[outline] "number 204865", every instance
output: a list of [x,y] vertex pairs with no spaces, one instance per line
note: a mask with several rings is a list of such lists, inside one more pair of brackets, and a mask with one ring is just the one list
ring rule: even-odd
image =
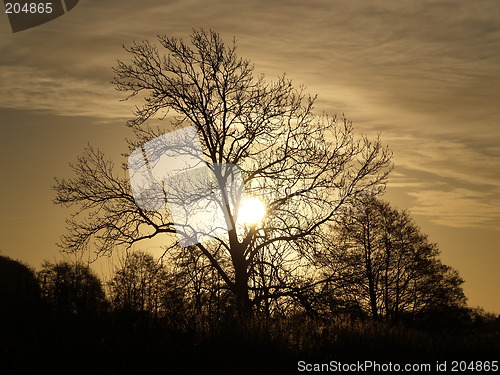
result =
[[485,372],[490,371],[495,372],[499,370],[498,361],[451,361],[451,371],[456,372],[472,371]]
[[5,13],[8,14],[48,14],[52,13],[52,3],[6,3],[5,5],[6,9]]

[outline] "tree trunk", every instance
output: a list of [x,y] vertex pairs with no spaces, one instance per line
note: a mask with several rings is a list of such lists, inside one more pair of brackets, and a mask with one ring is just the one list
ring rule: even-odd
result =
[[233,259],[233,263],[235,268],[235,279],[234,290],[236,301],[236,305],[237,311],[240,317],[248,317],[251,313],[251,304],[249,296],[248,280],[248,276],[246,263],[244,259],[238,260]]
[[364,237],[365,265],[369,292],[370,305],[372,316],[374,320],[378,320],[377,295],[377,291],[376,278],[372,263],[372,247],[370,231],[371,229],[368,223],[366,228],[363,229],[365,230]]
[[251,303],[249,295],[249,290],[248,283],[249,279],[248,274],[248,263],[244,256],[244,249],[241,243],[237,242],[236,232],[233,230],[229,231],[229,235],[231,246],[231,251],[232,261],[235,272],[235,282],[233,286],[233,292],[235,296],[237,312],[240,317],[247,317],[251,315]]

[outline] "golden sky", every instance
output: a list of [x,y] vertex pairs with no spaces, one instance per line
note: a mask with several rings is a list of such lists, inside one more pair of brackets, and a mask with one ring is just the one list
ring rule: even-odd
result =
[[62,17],[40,26],[13,34],[5,14],[0,17],[0,173],[1,179],[0,210],[0,252],[38,267],[43,259],[53,259],[59,256],[54,244],[64,231],[64,218],[69,212],[52,204],[53,194],[50,188],[54,177],[69,177],[67,163],[76,159],[88,141],[99,147],[116,160],[126,148],[123,138],[127,135],[124,123],[131,115],[133,103],[118,101],[124,96],[113,89],[111,68],[118,58],[127,59],[120,45],[146,39],[153,40],[158,33],[187,38],[192,29],[202,27],[219,32],[228,42],[236,36],[239,54],[255,63],[256,73],[264,73],[270,81],[285,72],[297,84],[306,84],[308,92],[319,95],[316,109],[334,114],[343,114],[354,121],[355,129],[371,136],[381,133],[382,141],[393,149],[395,168],[390,178],[386,198],[396,206],[408,209],[431,241],[439,243],[444,262],[458,269],[465,281],[465,291],[472,306],[480,305],[491,311],[500,313],[500,93],[500,2],[488,0],[470,1],[385,1],[345,0],[280,1],[116,0],[99,1],[81,0],[78,6]]

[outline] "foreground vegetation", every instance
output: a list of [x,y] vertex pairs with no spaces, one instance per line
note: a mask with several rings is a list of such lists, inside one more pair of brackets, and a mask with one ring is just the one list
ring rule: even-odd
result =
[[[197,313],[186,306],[178,305],[175,310],[161,312],[131,309],[105,298],[101,283],[89,269],[82,265],[54,264],[47,263],[36,275],[26,267],[6,258],[1,258],[2,270],[6,264],[18,267],[18,275],[24,272],[25,293],[12,295],[3,287],[0,332],[0,374],[31,374],[46,371],[53,373],[97,373],[116,374],[158,371],[165,373],[206,373],[209,369],[221,373],[236,374],[297,373],[297,362],[318,363],[336,361],[346,362],[372,360],[396,363],[434,363],[439,360],[492,360],[497,357],[500,347],[499,327],[500,319],[477,309],[463,308],[445,308],[423,314],[418,318],[401,319],[397,322],[374,319],[367,314],[330,313],[313,315],[298,312],[285,316],[267,316],[259,311],[252,317],[240,318],[229,308],[216,314]],[[47,283],[48,270],[64,272],[67,277],[55,291],[53,283]],[[75,284],[76,278],[70,278],[79,272],[80,281]]]

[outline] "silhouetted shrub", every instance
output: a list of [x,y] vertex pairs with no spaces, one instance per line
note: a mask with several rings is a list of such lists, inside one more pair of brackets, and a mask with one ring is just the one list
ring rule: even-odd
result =
[[0,256],[0,316],[4,318],[19,318],[33,313],[39,308],[40,296],[40,287],[33,271],[28,266],[4,256]]
[[49,306],[53,313],[60,314],[68,314],[85,315],[94,314],[105,309],[106,305],[105,294],[100,280],[91,270],[87,265],[79,264],[72,264],[65,262],[56,263],[44,262],[42,269],[37,275],[42,289],[42,298]]

